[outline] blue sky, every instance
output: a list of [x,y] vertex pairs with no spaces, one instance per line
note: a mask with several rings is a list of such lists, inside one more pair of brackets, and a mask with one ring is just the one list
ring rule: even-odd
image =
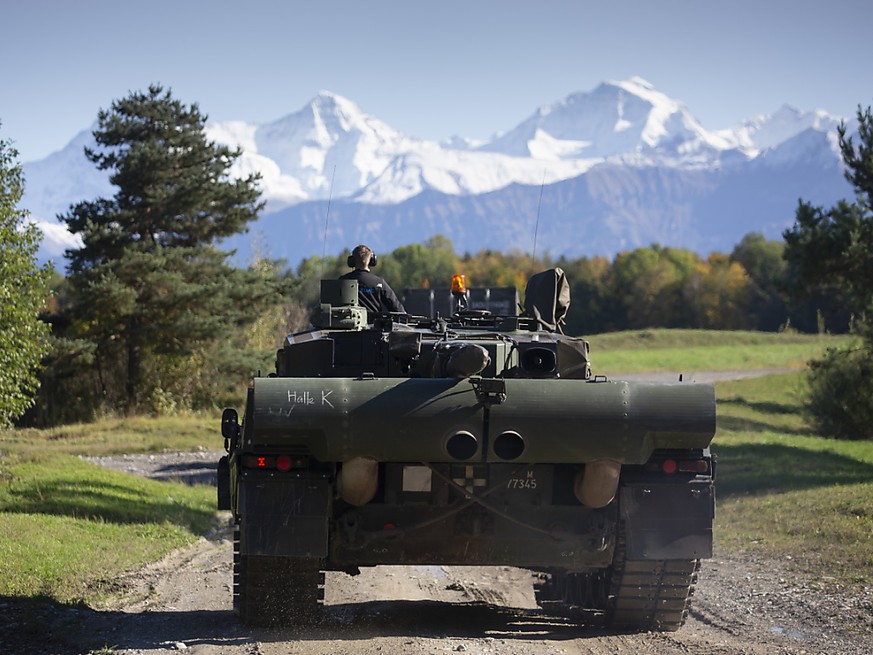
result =
[[322,89],[346,96],[371,114],[410,136],[440,140],[456,134],[480,139],[516,126],[538,107],[607,81],[642,76],[664,93],[684,103],[707,129],[720,129],[789,104],[803,110],[822,109],[839,116],[851,116],[859,105],[873,105],[873,42],[869,34],[873,10],[870,0],[617,0],[608,2],[558,0],[310,1],[247,0],[243,2],[192,0],[0,0],[0,138],[14,141],[22,162],[36,160],[62,147],[115,99],[159,81],[185,103],[196,102],[211,119],[268,122],[298,110]]

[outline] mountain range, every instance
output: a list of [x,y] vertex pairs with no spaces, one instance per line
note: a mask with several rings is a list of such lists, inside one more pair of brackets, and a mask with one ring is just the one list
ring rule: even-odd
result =
[[[206,123],[207,138],[243,150],[231,174],[259,172],[266,209],[246,234],[228,239],[223,246],[237,250],[238,262],[247,260],[256,241],[259,254],[286,259],[292,266],[310,255],[331,254],[364,242],[380,253],[443,233],[461,253],[485,248],[573,256],[613,255],[622,250],[657,244],[689,248],[702,254],[713,251],[729,252],[747,232],[760,232],[773,239],[792,223],[799,198],[827,206],[853,193],[843,177],[836,132],[840,119],[822,111],[806,112],[785,106],[770,115],[758,116],[727,130],[709,131],[686,108],[639,77],[623,81],[609,82],[540,107],[513,129],[481,143],[458,137],[442,142],[413,139],[361,110],[352,100],[323,91],[301,109],[266,125],[237,121]],[[84,146],[93,145],[92,125],[63,148],[41,160],[23,164],[27,189],[22,204],[44,231],[41,259],[57,259],[78,242],[55,217],[79,201],[114,195],[106,173],[97,170],[84,156]]]

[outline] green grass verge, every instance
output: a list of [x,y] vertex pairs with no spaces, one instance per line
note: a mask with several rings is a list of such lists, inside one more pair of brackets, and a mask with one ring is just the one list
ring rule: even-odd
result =
[[742,331],[671,330],[655,329],[651,330],[629,331],[587,337],[591,346],[592,367],[595,373],[609,375],[632,372],[674,371],[679,372],[718,370],[750,370],[803,368],[811,358],[818,356],[827,348],[844,342],[847,338],[827,335],[806,335],[791,333],[766,333]]
[[815,435],[803,418],[802,396],[805,380],[802,372],[718,384],[718,431],[712,447],[718,458],[716,537],[718,549],[747,551],[792,562],[794,567],[816,575],[835,578],[844,583],[873,583],[873,441],[839,441]]
[[154,481],[100,467],[80,459],[77,454],[105,454],[115,452],[152,452],[166,449],[183,450],[218,446],[219,439],[212,443],[218,421],[195,418],[113,420],[52,430],[23,430],[0,433],[0,596],[45,597],[61,602],[94,601],[113,588],[119,573],[141,567],[207,532],[215,519],[215,490],[211,486]]

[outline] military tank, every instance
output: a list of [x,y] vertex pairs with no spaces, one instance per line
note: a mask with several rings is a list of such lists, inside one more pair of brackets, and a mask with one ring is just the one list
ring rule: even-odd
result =
[[537,602],[549,611],[575,613],[617,629],[674,631],[683,624],[701,559],[711,557],[715,467],[709,448],[715,429],[715,397],[712,385],[683,382],[651,383],[612,379],[592,373],[588,341],[562,334],[560,327],[569,303],[569,286],[560,268],[531,277],[521,315],[500,316],[468,308],[462,277],[452,284],[458,307],[451,316],[368,315],[358,304],[356,281],[324,280],[312,330],[288,336],[277,353],[275,373],[252,379],[241,424],[236,409],[224,409],[221,428],[227,454],[219,463],[218,506],[232,511],[235,522],[233,601],[242,622],[252,624],[292,624],[316,619],[323,597],[325,570],[357,574],[361,568],[379,565],[486,565],[523,567],[535,573]]

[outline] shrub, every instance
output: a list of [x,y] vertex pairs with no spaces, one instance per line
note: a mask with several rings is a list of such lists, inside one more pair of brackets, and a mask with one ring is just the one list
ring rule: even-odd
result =
[[873,348],[867,340],[851,347],[838,349],[829,348],[822,359],[810,361],[808,410],[811,422],[822,434],[844,439],[873,439]]

